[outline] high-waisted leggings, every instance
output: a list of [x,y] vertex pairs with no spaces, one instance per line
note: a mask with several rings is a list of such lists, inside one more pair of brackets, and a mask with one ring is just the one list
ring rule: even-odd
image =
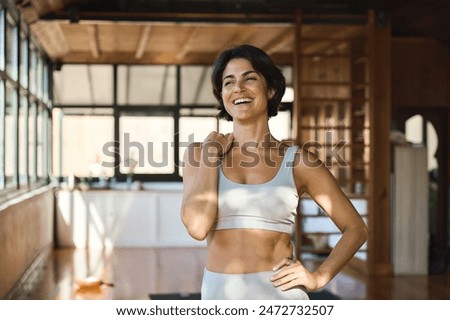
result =
[[205,268],[204,273],[201,291],[201,299],[204,300],[310,300],[306,291],[300,288],[295,288],[285,291],[275,287],[269,279],[275,272],[269,271],[241,274],[227,274],[212,272]]

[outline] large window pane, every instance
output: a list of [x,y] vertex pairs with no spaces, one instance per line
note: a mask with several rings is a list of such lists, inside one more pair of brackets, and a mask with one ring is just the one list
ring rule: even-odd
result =
[[47,121],[46,111],[41,107],[38,108],[37,123],[37,174],[38,178],[44,178],[46,175],[46,154],[45,150],[47,138],[46,135],[46,119]]
[[35,102],[32,102],[29,108],[28,123],[28,167],[29,181],[32,182],[36,181],[36,174],[37,168],[36,170],[37,162],[36,156],[37,138],[37,132],[36,134],[37,128],[36,124],[37,122],[37,106]]
[[22,34],[21,35],[21,41],[20,70],[20,82],[23,87],[27,88],[28,86],[28,40],[26,36]]
[[291,137],[291,115],[289,111],[280,111],[276,116],[269,119],[269,125],[271,133],[275,138],[279,140],[283,140],[290,139]]
[[166,105],[174,105],[176,102],[176,66],[118,66],[118,103],[126,105],[155,105],[159,106]]
[[16,182],[16,178],[17,152],[16,153],[17,137],[16,131],[17,125],[16,119],[17,107],[17,97],[16,90],[8,86],[6,88],[6,98],[5,121],[5,164],[6,186],[14,186]]
[[211,76],[212,66],[182,66],[180,74],[181,78],[181,105],[216,105],[217,101],[214,96],[212,92],[211,80]]
[[37,51],[33,46],[30,46],[30,56],[29,77],[29,91],[34,94],[36,94],[37,84],[37,54],[38,56]]
[[19,184],[23,185],[27,184],[28,180],[28,165],[27,167],[28,159],[28,145],[27,141],[28,135],[28,100],[26,96],[20,96],[19,119],[19,140],[18,138],[19,144]]
[[293,83],[292,66],[284,66],[280,67],[280,69],[282,72],[285,78],[286,84],[287,88],[288,87],[293,85]]
[[63,176],[62,171],[62,122],[64,114],[62,110],[58,108],[54,108],[52,111],[52,126],[51,124],[52,130],[51,136],[52,144],[52,165],[53,163],[52,171],[53,175],[58,177]]
[[36,80],[36,94],[39,99],[42,99],[43,89],[43,59],[41,55],[38,55],[37,57],[37,61]]
[[7,17],[6,32],[6,71],[12,79],[17,80],[18,78],[18,28],[17,26],[10,17]]
[[181,117],[179,124],[180,129],[179,138],[181,148],[186,147],[189,143],[194,142],[198,142],[203,141],[210,132],[217,130],[217,119],[214,117]]
[[112,105],[113,101],[113,67],[110,65],[63,65],[60,71],[53,71],[53,77],[54,79],[53,84],[54,104],[65,105]]
[[224,134],[229,133],[233,131],[233,122],[231,121],[229,121],[222,119],[220,120],[219,121],[219,132]]
[[[2,39],[0,42],[0,70],[4,70],[5,68],[5,49],[4,42]],[[4,29],[5,23],[5,10],[1,9],[1,6],[0,8],[0,33],[2,36],[5,35],[5,27]]]
[[[54,172],[63,176],[74,175],[80,177],[114,176],[114,159],[113,155],[114,151],[114,120],[112,116],[76,115],[65,114],[58,115],[59,111],[54,114],[54,129],[59,131],[55,133],[62,138],[60,139],[54,135],[54,152],[61,155],[62,159],[62,172],[58,169],[59,163],[56,158]],[[59,143],[61,143],[61,151],[60,148]]]
[[[5,188],[5,172],[4,151],[5,151],[3,147],[5,139],[4,138],[4,130],[0,130],[0,190]],[[2,127],[4,123],[5,111],[5,102],[4,87],[4,83],[3,79],[0,78],[0,128]]]
[[120,169],[121,173],[127,174],[131,173],[142,174],[149,174],[154,173],[165,174],[174,172],[174,118],[167,116],[120,116],[120,154],[121,158]]
[[45,64],[43,66],[43,90],[42,99],[45,104],[47,104],[49,101],[49,79],[48,66],[49,65]]
[[[213,117],[181,117],[179,124],[180,132],[179,136],[180,146],[180,162],[183,161],[183,158],[187,145],[193,142],[200,142],[204,140],[211,131],[217,131],[217,119]],[[182,164],[179,169],[179,174],[182,175]]]

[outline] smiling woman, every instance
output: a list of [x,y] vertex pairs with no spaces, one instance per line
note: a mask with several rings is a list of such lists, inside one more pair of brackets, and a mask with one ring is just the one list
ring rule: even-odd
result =
[[[243,45],[230,48],[219,55],[212,72],[213,92],[219,103],[219,116],[233,122],[232,132],[224,134],[212,131],[202,143],[192,143],[185,152],[184,184],[182,210],[182,219],[190,235],[197,240],[208,239],[208,256],[202,284],[202,299],[309,299],[306,292],[322,288],[341,270],[367,238],[367,227],[349,200],[344,194],[327,168],[313,155],[293,145],[288,145],[276,139],[271,133],[269,127],[269,118],[276,115],[285,91],[285,77],[264,51],[250,45]],[[300,197],[304,192],[308,193],[326,212],[343,235],[327,259],[312,273],[296,258],[293,237],[296,211]]]

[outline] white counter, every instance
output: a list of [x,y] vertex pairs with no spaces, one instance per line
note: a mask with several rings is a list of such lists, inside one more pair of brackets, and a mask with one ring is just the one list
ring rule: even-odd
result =
[[[57,191],[57,214],[56,218],[57,228],[57,245],[63,247],[92,248],[117,247],[179,247],[206,246],[206,241],[196,241],[190,237],[181,221],[180,212],[182,197],[182,183],[148,183],[144,185],[145,190],[127,190],[124,184],[112,190],[66,191]],[[327,238],[328,245],[333,247],[340,237],[339,230],[312,199],[306,198],[301,198],[300,209],[303,215],[302,222],[302,231],[307,237],[311,234],[315,237],[322,235]],[[367,223],[367,199],[351,199],[352,203]]]
[[190,237],[181,221],[180,212],[182,197],[182,188],[172,185],[171,187],[161,188],[153,188],[149,190],[137,191],[119,190],[57,191],[57,211],[56,222],[57,246],[62,247],[93,248],[116,247],[137,247],[206,246],[205,242],[196,241]]

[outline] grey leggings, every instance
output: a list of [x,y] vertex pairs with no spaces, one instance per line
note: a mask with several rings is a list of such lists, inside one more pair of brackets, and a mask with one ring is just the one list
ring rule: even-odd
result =
[[300,288],[296,288],[282,292],[279,288],[274,287],[269,279],[275,273],[271,271],[242,274],[224,274],[209,271],[205,267],[201,291],[201,299],[204,300],[309,300],[307,293]]

